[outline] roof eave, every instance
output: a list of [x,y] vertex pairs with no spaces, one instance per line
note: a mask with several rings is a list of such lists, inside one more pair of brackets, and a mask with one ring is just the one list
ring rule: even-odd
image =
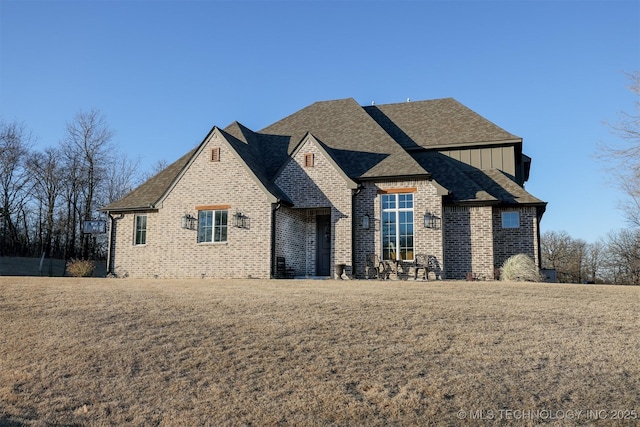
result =
[[160,209],[155,205],[151,205],[147,206],[131,207],[121,208],[115,207],[111,208],[107,207],[99,209],[97,211],[103,212],[107,214],[112,213],[122,213],[141,212],[145,211],[146,212],[157,211]]
[[432,176],[429,172],[425,174],[415,174],[393,175],[385,175],[367,176],[359,177],[357,181],[366,181],[387,180],[402,180],[419,179],[423,179],[427,180],[432,179]]
[[451,205],[464,206],[493,206],[501,204],[499,200],[456,200],[450,202]]
[[426,145],[421,145],[414,147],[404,148],[409,152],[425,150],[457,149],[466,147],[470,147],[485,146],[483,147],[506,145],[517,144],[521,144],[523,141],[522,137],[517,139],[512,139],[492,141],[485,141],[467,142],[453,143]]

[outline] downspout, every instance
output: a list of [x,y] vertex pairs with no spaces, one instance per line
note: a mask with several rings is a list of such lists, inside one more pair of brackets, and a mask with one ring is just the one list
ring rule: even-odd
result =
[[112,262],[112,243],[114,236],[115,224],[116,220],[124,219],[124,214],[122,213],[117,217],[112,216],[108,210],[107,214],[110,219],[110,223],[108,243],[107,256],[106,264],[107,275],[115,273],[111,270]]
[[542,263],[541,244],[541,237],[540,224],[542,216],[542,214],[538,214],[539,210],[540,209],[536,208],[537,226],[537,240],[538,262],[538,268],[542,270]]
[[279,202],[275,203],[272,203],[271,222],[271,239],[270,274],[270,278],[272,279],[276,278],[275,264],[276,264],[276,212],[281,206]]
[[365,187],[361,184],[358,184],[357,188],[352,192],[351,217],[352,216],[351,242],[351,260],[352,268],[351,275],[352,279],[356,278],[357,267],[356,256],[356,235],[357,219],[355,214],[356,212],[356,197],[361,191]]

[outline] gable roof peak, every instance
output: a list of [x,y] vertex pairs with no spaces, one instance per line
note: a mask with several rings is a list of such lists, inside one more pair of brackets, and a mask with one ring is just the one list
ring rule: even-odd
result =
[[255,137],[255,132],[238,121],[234,121],[222,130],[222,131],[233,136],[237,139],[245,143],[250,143]]
[[428,174],[411,156],[351,97],[332,101],[319,101],[292,114],[260,131],[260,134],[286,136],[290,138],[288,153],[292,152],[309,132],[321,142],[342,170],[352,179],[368,179],[384,176],[415,176]]

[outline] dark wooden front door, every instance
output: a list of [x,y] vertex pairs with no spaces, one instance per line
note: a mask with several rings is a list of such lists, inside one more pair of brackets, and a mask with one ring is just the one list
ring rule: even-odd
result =
[[331,242],[331,215],[318,215],[316,218],[316,240],[317,244],[316,253],[316,275],[321,276],[330,276]]

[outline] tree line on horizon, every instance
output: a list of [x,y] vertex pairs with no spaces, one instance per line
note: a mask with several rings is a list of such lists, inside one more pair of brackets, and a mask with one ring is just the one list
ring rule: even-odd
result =
[[[114,133],[99,110],[78,113],[66,126],[64,136],[58,145],[40,150],[32,150],[33,139],[25,126],[16,122],[5,122],[0,117],[0,256],[13,256],[57,258],[67,260],[72,258],[97,259],[106,257],[107,235],[83,234],[83,221],[107,218],[98,209],[124,196],[143,181],[166,167],[165,161],[158,162],[148,173],[141,173],[138,161],[130,160],[113,142]],[[626,197],[620,206],[628,221],[629,227],[618,231],[613,231],[604,239],[590,243],[572,237],[564,231],[551,231],[541,234],[541,267],[556,270],[558,281],[570,283],[607,283],[640,285],[640,100],[640,71],[628,74],[631,81],[630,89],[636,96],[635,113],[621,113],[618,123],[608,125],[612,132],[623,141],[623,145],[602,145],[598,154],[609,165]]]
[[636,228],[627,228],[610,232],[606,237],[594,242],[587,242],[581,239],[572,237],[565,231],[546,231],[541,236],[541,254],[542,268],[555,270],[557,281],[561,283],[627,284],[632,285],[640,285],[640,230]]
[[78,113],[74,119],[67,123],[63,137],[57,145],[38,150],[33,149],[33,137],[22,123],[0,121],[0,256],[40,257],[66,259],[76,258],[91,259],[103,258],[106,250],[106,235],[83,234],[83,221],[106,219],[97,209],[124,196],[144,179],[139,170],[139,162],[128,159],[113,142],[114,133],[99,110]]

